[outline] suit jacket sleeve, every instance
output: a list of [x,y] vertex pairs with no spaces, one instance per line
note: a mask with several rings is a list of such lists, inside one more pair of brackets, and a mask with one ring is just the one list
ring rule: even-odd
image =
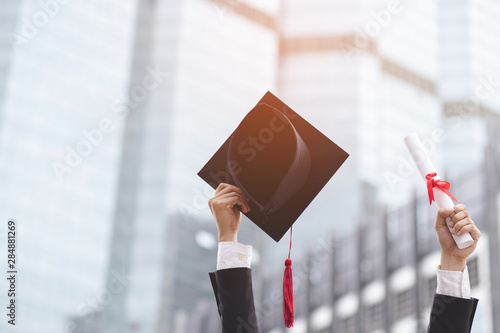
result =
[[216,270],[218,271],[209,274],[215,296],[222,325],[222,333],[259,333],[254,303],[251,274],[251,269],[247,268],[231,268],[231,269]]
[[428,333],[447,333],[451,332],[456,333],[470,333],[472,324],[478,301],[477,299],[466,299],[436,294],[434,300],[432,307],[428,329]]

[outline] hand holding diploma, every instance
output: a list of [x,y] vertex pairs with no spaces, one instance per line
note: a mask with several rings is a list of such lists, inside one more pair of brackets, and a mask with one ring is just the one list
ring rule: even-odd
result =
[[[475,225],[466,209],[465,205],[460,204],[452,208],[440,208],[437,213],[435,224],[435,229],[441,249],[441,269],[451,271],[463,271],[466,265],[466,259],[475,249],[481,234],[479,230]],[[470,234],[474,243],[466,248],[460,249],[455,242],[452,236],[456,235],[459,236],[463,234]]]
[[[420,173],[427,185],[430,202],[435,201],[438,207],[450,210],[454,207],[452,199],[458,202],[452,194],[448,192],[450,185],[449,183],[441,180],[434,166],[428,156],[420,140],[416,134],[409,134],[404,140],[405,143]],[[452,229],[449,224],[451,217],[449,217],[445,220],[456,244],[459,249],[464,249],[472,245],[474,241],[469,233],[465,232],[458,234],[452,232]]]

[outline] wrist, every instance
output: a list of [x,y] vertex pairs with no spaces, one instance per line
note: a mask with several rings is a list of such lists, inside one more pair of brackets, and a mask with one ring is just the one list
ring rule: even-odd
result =
[[441,270],[454,271],[462,271],[465,269],[466,265],[466,258],[449,255],[443,254],[441,256]]
[[219,233],[219,242],[237,242],[237,233]]

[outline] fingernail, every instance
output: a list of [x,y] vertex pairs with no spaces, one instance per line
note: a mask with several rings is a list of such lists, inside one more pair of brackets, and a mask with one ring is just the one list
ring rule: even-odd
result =
[[454,224],[453,222],[449,222],[449,227],[452,228],[453,228]]
[[451,233],[455,233],[455,228],[453,228],[449,231],[451,231]]
[[457,234],[459,237],[461,235],[461,231],[460,230]]

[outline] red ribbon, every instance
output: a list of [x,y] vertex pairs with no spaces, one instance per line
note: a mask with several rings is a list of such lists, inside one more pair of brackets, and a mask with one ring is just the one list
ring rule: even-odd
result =
[[433,188],[436,187],[438,188],[445,193],[453,200],[459,203],[459,202],[448,190],[450,189],[451,185],[449,182],[438,179],[434,179],[433,177],[437,176],[437,172],[433,172],[426,175],[427,185],[429,200],[430,204],[432,204],[432,201],[435,201],[434,197]]

